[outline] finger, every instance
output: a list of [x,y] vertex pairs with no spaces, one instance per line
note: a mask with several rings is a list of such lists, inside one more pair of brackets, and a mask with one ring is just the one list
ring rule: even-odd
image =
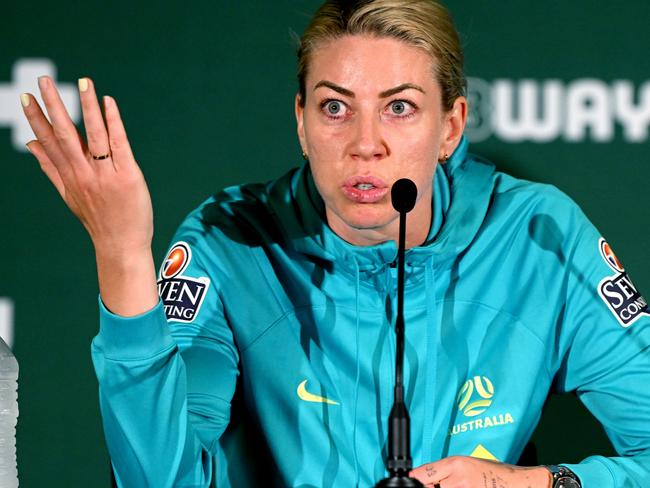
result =
[[38,80],[42,98],[44,102],[49,116],[52,122],[52,129],[62,151],[66,156],[71,166],[76,173],[81,171],[86,172],[90,167],[84,155],[83,149],[79,142],[76,128],[68,113],[52,80],[46,76],[42,76]]
[[103,96],[104,107],[108,131],[110,149],[112,153],[113,161],[117,170],[121,167],[126,168],[130,165],[135,164],[135,160],[133,156],[123,123],[115,100],[109,96]]
[[450,475],[449,471],[446,467],[446,463],[442,460],[437,462],[422,465],[412,470],[408,475],[415,478],[426,486],[433,486],[439,483]]
[[434,469],[428,469],[429,464],[415,469],[410,472],[410,477],[414,478],[426,485],[431,485],[438,482],[440,480],[439,473]]
[[59,175],[65,180],[73,177],[71,169],[54,133],[53,129],[35,98],[31,94],[25,93],[21,95],[21,102],[26,118],[38,140],[39,144],[47,156],[49,161],[56,166]]
[[39,141],[34,140],[27,143],[26,146],[29,151],[38,161],[41,168],[63,199],[65,200],[66,191],[64,183],[56,167],[50,159]]
[[90,78],[85,77],[78,80],[79,91],[85,129],[86,131],[87,143],[90,154],[96,157],[109,154],[110,150],[108,135],[96,94],[94,84]]

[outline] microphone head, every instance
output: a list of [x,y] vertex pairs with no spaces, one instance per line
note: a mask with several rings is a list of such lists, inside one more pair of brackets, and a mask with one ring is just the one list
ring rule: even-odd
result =
[[408,213],[414,208],[417,195],[417,188],[414,182],[407,178],[403,178],[396,181],[391,188],[391,198],[394,209],[401,213]]

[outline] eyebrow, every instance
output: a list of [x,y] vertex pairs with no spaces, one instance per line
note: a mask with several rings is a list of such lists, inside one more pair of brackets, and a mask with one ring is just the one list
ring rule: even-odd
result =
[[[408,89],[413,89],[421,92],[425,94],[426,93],[423,88],[418,85],[411,83],[404,83],[393,88],[380,92],[379,97],[382,98],[386,98]],[[314,86],[314,91],[320,87],[326,87],[351,98],[355,98],[355,94],[350,90],[326,80],[321,80]]]
[[410,83],[405,83],[398,86],[384,91],[379,94],[379,98],[386,98],[391,96],[402,91],[409,89],[413,89],[419,91],[424,94],[426,93],[423,88],[417,85]]
[[320,87],[326,87],[331,89],[343,95],[344,95],[354,99],[355,95],[351,90],[344,88],[329,81],[325,80],[321,80],[314,86],[314,91]]

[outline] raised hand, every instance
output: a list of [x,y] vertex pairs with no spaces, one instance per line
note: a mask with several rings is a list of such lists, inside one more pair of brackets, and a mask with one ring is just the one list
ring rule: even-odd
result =
[[51,124],[47,119],[35,98],[29,94],[20,95],[24,112],[37,138],[26,146],[37,159],[42,169],[73,213],[77,216],[89,233],[96,251],[100,290],[104,302],[113,312],[125,315],[134,315],[148,310],[157,302],[151,245],[153,233],[153,215],[150,196],[143,176],[133,156],[115,99],[104,97],[105,123],[101,112],[92,80],[83,77],[79,81],[80,97],[88,142],[83,141],[69,115],[52,80],[48,77],[40,77],[39,87]]

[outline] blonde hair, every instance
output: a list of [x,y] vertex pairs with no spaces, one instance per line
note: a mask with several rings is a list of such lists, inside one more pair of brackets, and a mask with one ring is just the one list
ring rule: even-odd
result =
[[394,38],[425,50],[431,57],[434,62],[434,76],[440,86],[442,94],[442,106],[446,112],[451,109],[456,98],[465,94],[466,84],[463,66],[464,59],[459,37],[448,10],[435,0],[327,0],[317,11],[300,40],[298,51],[298,73],[300,102],[303,107],[306,99],[306,90],[305,83],[312,54],[320,44],[348,35],[365,35]]

